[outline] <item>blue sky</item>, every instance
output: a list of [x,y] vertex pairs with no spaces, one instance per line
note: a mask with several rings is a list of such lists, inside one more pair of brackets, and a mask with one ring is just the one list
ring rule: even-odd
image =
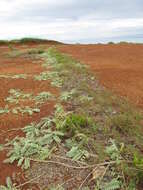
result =
[[25,37],[35,37],[51,39],[57,40],[65,42],[78,43],[92,43],[101,42],[116,41],[114,42],[122,41],[143,42],[143,0],[0,0],[0,39],[9,39]]

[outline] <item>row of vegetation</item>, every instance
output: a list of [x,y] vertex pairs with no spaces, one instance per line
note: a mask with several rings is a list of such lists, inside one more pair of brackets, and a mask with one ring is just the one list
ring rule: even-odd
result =
[[[34,122],[26,126],[21,130],[25,133],[25,137],[16,137],[12,140],[1,146],[1,150],[5,149],[8,150],[7,158],[4,162],[9,163],[17,162],[17,165],[26,171],[26,176],[30,179],[25,183],[38,182],[40,189],[61,190],[70,188],[74,189],[108,190],[115,190],[119,189],[132,190],[138,189],[142,185],[143,173],[142,167],[143,165],[142,148],[143,144],[142,119],[142,114],[133,107],[129,105],[127,101],[113,95],[107,90],[100,86],[97,80],[86,66],[81,64],[70,57],[60,53],[55,48],[49,48],[48,50],[39,55],[44,59],[44,64],[45,72],[35,76],[35,80],[50,80],[52,85],[60,88],[61,93],[57,99],[57,103],[53,114],[42,119],[37,123]],[[17,190],[22,188],[22,185],[13,184],[9,177],[7,179],[7,186],[1,186],[1,189],[8,190]],[[18,91],[11,91],[14,95],[10,98],[15,101],[15,95],[24,96],[24,94]],[[55,176],[60,176],[62,180],[53,181]],[[67,175],[69,176],[68,180],[64,180]],[[44,176],[48,180],[44,182]]]

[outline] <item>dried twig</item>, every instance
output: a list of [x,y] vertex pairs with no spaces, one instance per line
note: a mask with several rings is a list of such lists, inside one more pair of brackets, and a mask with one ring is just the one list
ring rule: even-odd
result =
[[17,186],[16,187],[17,189],[21,187],[31,183],[42,176],[45,175],[45,171],[44,173],[36,177],[29,180],[30,181],[24,182],[24,183]]

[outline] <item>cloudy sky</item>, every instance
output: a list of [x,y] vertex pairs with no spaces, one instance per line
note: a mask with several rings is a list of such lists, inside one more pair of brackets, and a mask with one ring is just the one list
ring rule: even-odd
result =
[[25,37],[37,37],[57,40],[67,42],[78,43],[76,42],[85,43],[105,42],[112,41],[124,41],[143,42],[143,0],[0,0],[0,39],[9,39]]

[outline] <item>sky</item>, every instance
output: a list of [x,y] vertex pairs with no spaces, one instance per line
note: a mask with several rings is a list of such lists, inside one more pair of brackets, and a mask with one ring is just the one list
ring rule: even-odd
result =
[[123,41],[127,41],[143,43],[143,0],[0,0],[0,39],[15,39],[25,37],[34,37],[50,39],[57,40],[62,42],[73,43],[102,43],[112,41],[116,42]]

